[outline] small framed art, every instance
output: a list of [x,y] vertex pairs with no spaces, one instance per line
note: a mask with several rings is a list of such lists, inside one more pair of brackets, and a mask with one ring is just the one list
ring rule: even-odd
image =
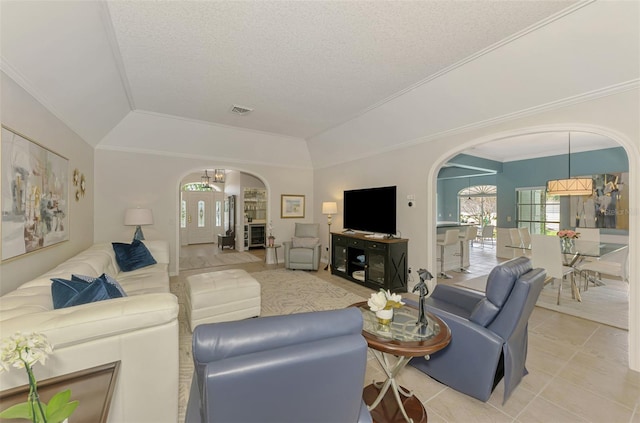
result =
[[305,195],[296,195],[282,194],[281,197],[281,218],[305,218]]

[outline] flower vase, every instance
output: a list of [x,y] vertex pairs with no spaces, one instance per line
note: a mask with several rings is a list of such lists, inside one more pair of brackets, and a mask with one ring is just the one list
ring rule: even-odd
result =
[[389,325],[391,322],[393,318],[393,310],[392,308],[390,309],[385,309],[377,311],[375,313],[379,323],[383,325]]
[[274,245],[275,237],[271,236],[269,236],[268,239],[268,245],[269,247],[273,247]]
[[574,245],[574,240],[571,238],[562,238],[562,251],[565,252],[572,252]]

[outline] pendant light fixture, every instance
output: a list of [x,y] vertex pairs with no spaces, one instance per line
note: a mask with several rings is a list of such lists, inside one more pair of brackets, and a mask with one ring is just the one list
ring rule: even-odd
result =
[[593,183],[592,178],[571,178],[571,134],[569,131],[568,136],[568,178],[566,179],[549,180],[547,183],[547,194],[550,195],[564,196],[581,195],[592,195],[593,191]]
[[210,181],[211,177],[208,174],[207,170],[205,168],[204,175],[201,176],[202,183],[202,187],[205,188],[210,188]]
[[225,181],[225,170],[223,169],[215,169],[214,171],[213,182],[216,183],[224,183]]

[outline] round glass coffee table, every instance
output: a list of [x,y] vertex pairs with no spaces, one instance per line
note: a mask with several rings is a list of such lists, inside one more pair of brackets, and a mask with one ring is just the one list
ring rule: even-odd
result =
[[426,327],[417,324],[419,316],[418,309],[410,304],[394,310],[393,321],[387,325],[380,324],[374,312],[370,310],[366,301],[351,305],[360,309],[363,316],[363,330],[362,334],[371,349],[374,356],[380,364],[387,377],[384,382],[375,382],[364,389],[363,397],[376,423],[391,422],[405,422],[419,423],[427,421],[427,413],[419,399],[397,383],[396,377],[408,363],[412,357],[421,356],[427,356],[444,348],[448,345],[451,339],[451,332],[446,323],[431,313],[426,313],[427,321]]

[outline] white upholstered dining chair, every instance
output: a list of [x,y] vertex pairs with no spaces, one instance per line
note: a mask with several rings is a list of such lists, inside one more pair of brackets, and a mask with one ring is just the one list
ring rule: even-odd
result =
[[565,278],[569,277],[571,282],[572,298],[582,301],[575,281],[574,268],[564,265],[561,250],[560,241],[559,237],[533,234],[531,236],[531,256],[532,264],[534,268],[542,268],[546,269],[547,279],[544,284],[552,283],[556,278],[559,282],[557,300],[557,304],[560,305],[563,282]]

